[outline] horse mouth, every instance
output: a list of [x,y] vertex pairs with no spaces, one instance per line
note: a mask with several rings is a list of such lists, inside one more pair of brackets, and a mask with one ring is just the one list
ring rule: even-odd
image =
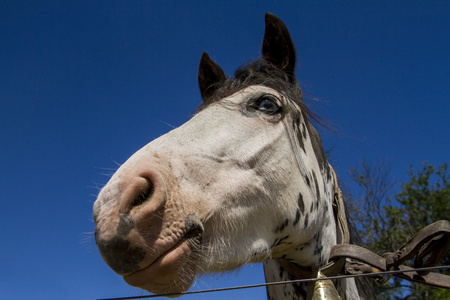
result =
[[[186,227],[187,231],[181,239],[171,248],[165,252],[155,260],[146,266],[129,274],[123,275],[124,280],[130,285],[141,288],[156,294],[177,293],[187,291],[194,281],[196,272],[196,260],[201,244],[203,229],[202,223],[197,223],[196,226]],[[202,226],[197,226],[199,224]]]

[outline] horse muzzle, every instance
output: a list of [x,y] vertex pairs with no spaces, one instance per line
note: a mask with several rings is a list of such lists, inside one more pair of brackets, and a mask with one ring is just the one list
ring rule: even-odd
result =
[[173,193],[175,182],[169,172],[163,172],[158,169],[158,164],[154,162],[120,170],[101,191],[94,205],[94,218],[96,225],[95,237],[98,248],[103,259],[118,274],[124,276],[125,281],[131,285],[142,288],[155,293],[179,292],[188,289],[195,277],[196,269],[196,257],[201,244],[204,227],[199,217],[193,212],[189,213],[188,209],[179,205],[180,201],[174,201],[180,195]]

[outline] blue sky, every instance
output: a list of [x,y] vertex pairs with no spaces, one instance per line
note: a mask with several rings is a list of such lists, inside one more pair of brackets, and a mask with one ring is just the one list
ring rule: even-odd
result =
[[[264,12],[273,12],[285,21],[295,43],[298,56],[297,76],[304,91],[321,101],[310,101],[316,112],[336,125],[340,135],[321,130],[325,149],[331,150],[330,159],[343,180],[349,180],[345,172],[364,158],[374,161],[384,159],[391,161],[393,178],[406,180],[408,165],[419,166],[424,160],[436,165],[449,161],[450,65],[450,1],[443,1],[209,1],[0,1],[0,234],[2,238],[0,250],[0,299],[87,299],[139,295],[144,293],[127,285],[100,259],[93,237],[92,206],[99,188],[106,183],[110,174],[134,152],[151,140],[186,122],[201,101],[197,85],[197,69],[201,53],[206,50],[230,75],[240,64],[259,56],[264,28]],[[260,266],[256,265],[236,273],[200,279],[195,289],[263,282]],[[185,299],[262,299],[265,295],[264,288],[185,297]]]

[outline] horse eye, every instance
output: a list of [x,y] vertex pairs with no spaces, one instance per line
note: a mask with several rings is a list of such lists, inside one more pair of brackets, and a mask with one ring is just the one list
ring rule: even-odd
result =
[[259,100],[257,104],[257,109],[262,112],[269,115],[273,115],[280,112],[281,110],[281,106],[277,100],[267,96],[262,96]]

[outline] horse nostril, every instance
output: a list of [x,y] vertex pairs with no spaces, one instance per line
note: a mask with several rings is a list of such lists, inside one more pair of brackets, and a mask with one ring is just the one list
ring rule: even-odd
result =
[[131,208],[141,205],[147,201],[151,198],[153,194],[155,189],[153,184],[150,180],[146,179],[147,184],[145,186],[141,187],[139,191],[135,197],[134,198],[131,204]]

